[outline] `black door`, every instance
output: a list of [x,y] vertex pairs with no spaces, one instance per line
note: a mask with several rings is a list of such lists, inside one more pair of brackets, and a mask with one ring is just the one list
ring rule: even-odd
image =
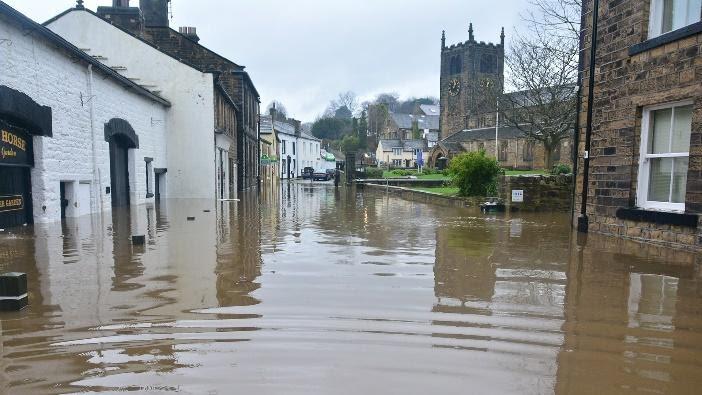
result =
[[30,169],[25,167],[0,166],[0,228],[6,228],[16,226],[20,226],[31,222],[31,200],[29,192],[31,188],[30,179]]
[[129,184],[128,161],[128,151],[127,144],[118,136],[114,136],[109,144],[110,148],[110,161],[111,183],[112,207],[118,207],[129,206]]

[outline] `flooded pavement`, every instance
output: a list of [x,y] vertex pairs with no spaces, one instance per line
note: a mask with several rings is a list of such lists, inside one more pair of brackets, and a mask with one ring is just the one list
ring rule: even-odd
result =
[[[583,249],[572,238],[566,214],[485,216],[476,211],[420,204],[378,194],[335,189],[331,186],[294,183],[278,191],[244,195],[241,203],[169,201],[158,207],[139,207],[107,217],[90,217],[57,225],[29,227],[13,234],[0,233],[0,270],[28,272],[31,306],[23,312],[0,315],[0,392],[10,394],[142,392],[156,394],[256,394],[457,393],[533,394],[698,393],[702,379],[702,289],[695,256],[591,235]],[[133,247],[129,239],[133,233],[147,234],[145,247]]]

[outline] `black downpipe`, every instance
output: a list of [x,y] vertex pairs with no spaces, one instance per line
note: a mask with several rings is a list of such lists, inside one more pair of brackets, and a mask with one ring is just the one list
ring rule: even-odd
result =
[[582,233],[587,233],[589,228],[589,219],[587,215],[587,202],[589,191],[589,180],[591,139],[593,127],[594,95],[597,43],[599,0],[593,0],[593,8],[590,57],[589,74],[588,101],[588,106],[586,126],[585,145],[583,173],[583,180],[581,206],[581,212],[578,218],[578,231]]
[[[576,182],[579,168],[579,162],[578,158],[580,143],[580,111],[583,103],[582,90],[585,56],[585,34],[586,18],[587,14],[583,6],[581,12],[580,30],[578,40],[579,40],[577,85],[576,112],[576,116],[574,122],[574,143],[571,150],[571,157],[573,165],[574,183]],[[572,193],[571,202],[572,200],[571,221],[570,221],[572,227],[575,224],[576,212],[575,208],[577,200],[576,188],[574,186]]]

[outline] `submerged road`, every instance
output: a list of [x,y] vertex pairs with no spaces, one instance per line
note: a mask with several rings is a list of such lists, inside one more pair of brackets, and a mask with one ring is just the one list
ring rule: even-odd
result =
[[[420,204],[378,194],[335,189],[327,184],[291,183],[278,190],[244,194],[240,202],[168,201],[157,207],[138,207],[105,215],[0,233],[0,270],[28,272],[31,306],[23,312],[0,315],[0,394],[112,393],[129,390],[153,394],[394,394],[545,394],[694,393],[702,387],[702,286],[693,255],[590,235],[585,248],[578,247],[569,229],[567,214],[482,215],[477,211]],[[146,246],[134,248],[129,239],[133,233],[146,234]]]

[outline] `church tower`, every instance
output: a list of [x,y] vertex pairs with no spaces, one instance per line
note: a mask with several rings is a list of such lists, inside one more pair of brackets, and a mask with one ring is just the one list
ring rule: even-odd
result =
[[480,42],[475,40],[472,22],[469,28],[468,41],[447,47],[445,33],[442,34],[441,65],[440,81],[441,127],[442,139],[448,137],[465,129],[470,129],[495,126],[496,99],[495,92],[502,93],[504,77],[504,28],[502,31],[499,44]]

